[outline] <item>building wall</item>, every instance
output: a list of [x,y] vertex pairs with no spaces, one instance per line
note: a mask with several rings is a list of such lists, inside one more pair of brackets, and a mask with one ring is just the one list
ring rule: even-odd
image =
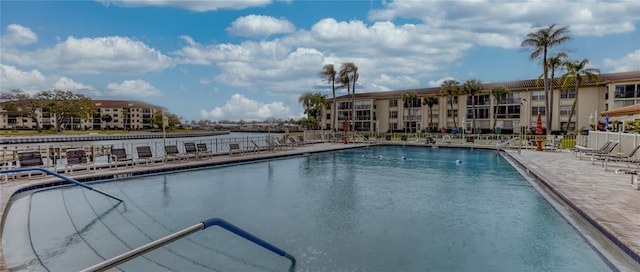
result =
[[[98,108],[98,117],[89,117],[82,119],[67,120],[62,124],[65,129],[77,129],[81,130],[88,129],[123,129],[127,128],[136,129],[144,129],[153,127],[152,119],[154,114],[160,112],[160,108],[155,106],[151,106],[147,108],[140,108],[136,107],[128,108],[136,103],[134,102],[120,106],[112,106],[104,105],[97,101],[96,105]],[[9,129],[21,127],[28,128],[35,128],[36,124],[30,117],[26,117],[22,118],[9,115],[0,105],[0,129]],[[38,111],[37,119],[39,120],[41,128],[55,127],[55,119],[52,117],[43,117],[41,111]],[[112,115],[112,122],[104,122],[99,116],[106,114]],[[123,114],[124,109],[129,109],[129,119]],[[101,102],[106,104],[105,101]]]
[[[615,82],[604,82],[600,84],[581,87],[578,91],[578,100],[572,120],[574,123],[572,131],[590,127],[590,122],[604,122],[603,117],[599,116],[600,112],[636,103],[640,104],[640,79],[635,78],[631,79],[622,79]],[[510,107],[519,106],[519,116],[515,118],[505,118],[497,119],[496,126],[508,129],[510,126],[516,134],[523,129],[535,128],[537,119],[537,110],[544,109],[545,115],[549,112],[546,108],[546,98],[536,99],[536,94],[544,94],[542,87],[531,87],[533,88],[506,89],[516,97],[510,100]],[[375,98],[367,97],[367,93],[360,93],[356,100],[361,99],[372,100],[375,107],[371,110],[375,112],[376,120],[371,120],[376,124],[371,127],[379,127],[379,132],[400,131],[404,130],[407,121],[402,99],[402,92],[390,91],[388,97],[381,93],[371,94]],[[551,122],[553,131],[562,130],[568,121],[570,110],[575,98],[571,96],[567,97],[562,97],[563,91],[558,87],[552,92],[553,98],[553,114]],[[447,113],[450,108],[447,97],[435,92],[430,94],[439,96],[439,103],[433,107],[439,129],[445,128],[450,129],[454,126],[452,117],[448,117]],[[463,120],[467,130],[472,127],[472,118],[466,116],[467,108],[471,109],[471,105],[467,105],[467,95],[459,95],[458,103],[454,103],[454,109],[458,110],[455,127],[460,127]],[[489,129],[493,127],[494,123],[493,115],[496,104],[495,100],[492,96],[489,104],[489,116],[478,123],[480,128]],[[429,107],[423,104],[420,109],[421,117],[417,122],[422,130],[429,125]],[[633,97],[624,97],[616,96],[616,87],[620,85],[624,85],[628,90],[633,85]],[[336,102],[350,101],[351,97],[337,97]],[[397,107],[390,106],[390,100],[397,100]],[[397,118],[391,117],[391,112],[397,112]],[[338,129],[342,131],[342,123],[338,121]],[[546,120],[543,115],[543,127],[546,127]],[[419,94],[417,96],[422,98],[428,95]],[[627,96],[630,92],[626,91]]]

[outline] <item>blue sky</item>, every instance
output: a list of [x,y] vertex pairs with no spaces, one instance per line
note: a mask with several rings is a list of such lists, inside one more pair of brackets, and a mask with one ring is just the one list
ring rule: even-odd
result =
[[[466,80],[474,78],[486,83],[536,78],[542,73],[537,61],[529,61],[529,52],[519,46],[526,34],[548,25],[568,26],[573,40],[557,49],[567,50],[571,59],[589,59],[591,67],[598,68],[604,73],[640,70],[640,1],[342,1],[282,1],[260,0],[216,1],[123,0],[75,1],[2,1],[0,5],[0,92],[18,89],[33,93],[45,90],[62,89],[84,94],[95,99],[122,99],[139,100],[165,107],[185,120],[253,120],[301,118],[304,112],[297,99],[305,92],[321,92],[331,96],[330,85],[317,74],[325,64],[355,63],[359,68],[358,92],[372,92],[438,86],[446,79]],[[338,95],[346,94],[346,90],[339,90]]]

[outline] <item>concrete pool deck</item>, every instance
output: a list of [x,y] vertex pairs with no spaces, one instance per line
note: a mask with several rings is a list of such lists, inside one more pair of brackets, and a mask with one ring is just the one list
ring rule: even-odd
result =
[[[593,166],[589,159],[579,159],[573,156],[572,152],[541,152],[530,150],[507,150],[506,155],[522,166],[526,174],[537,178],[582,215],[586,216],[588,221],[616,243],[639,263],[640,249],[640,191],[631,187],[629,175],[618,175],[613,170],[619,168],[611,164],[608,171],[603,170],[598,163]],[[359,147],[364,144],[345,144],[323,143],[296,147],[288,150],[268,151],[232,156],[224,155],[206,159],[159,163],[152,165],[138,165],[134,167],[118,167],[118,169],[100,168],[96,171],[78,171],[69,177],[80,180],[99,176],[126,177],[134,173],[145,172],[152,173],[166,170],[183,169],[281,157],[294,156],[327,151]],[[6,209],[12,195],[23,188],[60,181],[54,177],[41,177],[29,179],[11,179],[5,182],[4,177],[0,177],[0,218],[4,218]],[[0,271],[8,271],[2,252],[0,245]],[[395,144],[418,145],[404,142],[382,142],[382,144]],[[494,148],[493,147],[472,145],[458,147]],[[451,145],[440,145],[444,147]]]

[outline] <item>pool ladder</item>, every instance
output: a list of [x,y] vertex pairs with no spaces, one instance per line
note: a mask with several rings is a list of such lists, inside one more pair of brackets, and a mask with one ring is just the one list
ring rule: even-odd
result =
[[296,259],[291,255],[282,250],[259,238],[220,218],[211,218],[189,227],[151,242],[142,246],[87,268],[81,271],[104,271],[111,268],[140,256],[151,251],[196,232],[212,226],[219,226],[270,251],[288,259],[291,261],[289,269],[290,272],[295,271]]

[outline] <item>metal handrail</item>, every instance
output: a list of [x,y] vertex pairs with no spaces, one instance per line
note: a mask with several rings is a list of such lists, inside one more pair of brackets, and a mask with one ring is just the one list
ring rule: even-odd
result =
[[125,202],[119,198],[102,191],[80,182],[73,179],[57,173],[57,172],[42,168],[20,168],[18,169],[0,170],[0,174],[5,174],[23,172],[40,171],[59,178],[89,190],[94,191],[111,198],[116,200],[120,202]]
[[259,238],[220,218],[212,218],[203,221],[197,224],[161,238],[139,247],[109,259],[90,267],[84,269],[83,272],[94,271],[104,271],[111,268],[140,256],[146,253],[189,235],[195,232],[217,225],[268,250],[290,260],[291,264],[288,271],[292,272],[295,271],[296,259],[291,255],[282,250]]

